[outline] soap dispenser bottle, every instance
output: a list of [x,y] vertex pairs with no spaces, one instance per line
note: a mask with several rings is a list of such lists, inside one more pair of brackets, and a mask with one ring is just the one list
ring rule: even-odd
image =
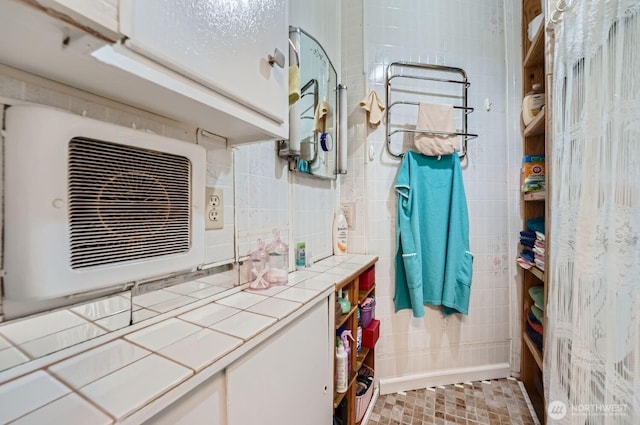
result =
[[333,255],[345,255],[347,252],[348,228],[348,224],[343,212],[341,209],[338,209],[335,214],[333,225]]

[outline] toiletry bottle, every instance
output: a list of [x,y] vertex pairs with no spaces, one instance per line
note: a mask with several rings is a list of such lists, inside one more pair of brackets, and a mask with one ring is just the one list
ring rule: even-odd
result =
[[538,83],[532,85],[532,90],[529,91],[523,100],[522,111],[522,115],[523,121],[526,127],[530,123],[541,110],[545,103],[545,96],[542,90],[542,85]]
[[305,270],[306,260],[305,243],[303,242],[299,242],[296,246],[296,258],[295,263],[297,271],[298,270]]
[[336,350],[336,391],[339,393],[343,393],[347,391],[348,385],[348,379],[349,375],[348,370],[348,362],[347,355],[342,344],[339,344]]
[[349,339],[354,340],[352,335],[351,330],[344,330],[341,334],[342,343],[345,353],[346,351],[347,357],[347,370],[350,371],[351,369],[351,349]]
[[348,227],[346,219],[342,210],[338,209],[335,214],[333,225],[333,255],[343,255],[347,253]]
[[341,307],[343,315],[344,314],[348,314],[351,309],[351,305],[347,295],[343,295],[343,292],[341,288],[338,293],[338,301]]

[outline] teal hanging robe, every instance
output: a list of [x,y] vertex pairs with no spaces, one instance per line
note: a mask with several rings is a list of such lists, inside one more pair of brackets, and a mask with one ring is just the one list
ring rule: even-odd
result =
[[415,317],[424,317],[424,304],[441,305],[445,314],[457,313],[468,314],[473,258],[469,248],[469,232],[468,213],[458,153],[436,157],[429,157],[410,151],[405,153],[396,180],[397,201],[395,275],[395,310],[411,309]]

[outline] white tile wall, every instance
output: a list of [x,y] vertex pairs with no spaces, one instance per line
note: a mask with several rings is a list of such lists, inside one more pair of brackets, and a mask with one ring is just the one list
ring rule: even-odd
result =
[[341,38],[340,27],[341,16],[340,15],[340,0],[289,0],[289,19],[290,25],[300,27],[315,37],[325,49],[337,70],[338,75],[340,75]]
[[[377,347],[377,373],[380,378],[425,373],[446,369],[491,364],[510,361],[510,286],[514,285],[513,268],[515,253],[509,249],[514,226],[511,221],[519,215],[511,203],[513,184],[513,145],[520,142],[513,128],[518,121],[513,108],[514,73],[519,67],[505,65],[507,58],[511,61],[518,47],[519,33],[517,24],[505,26],[505,16],[512,21],[519,14],[510,3],[497,0],[479,2],[471,0],[449,1],[427,0],[419,2],[376,0],[367,1],[351,0],[342,3],[344,20],[342,30],[343,45],[342,68],[343,80],[349,88],[350,171],[340,188],[342,201],[363,200],[366,207],[363,218],[366,224],[351,232],[354,238],[353,246],[380,257],[377,267],[377,315],[381,322],[381,337]],[[374,130],[367,126],[364,112],[357,107],[358,101],[370,90],[376,90],[384,100],[386,65],[395,60],[434,63],[464,68],[470,81],[469,104],[477,109],[469,118],[469,131],[481,136],[469,143],[469,160],[463,171],[469,208],[471,248],[475,255],[474,274],[469,316],[446,317],[436,308],[428,308],[424,319],[413,319],[409,311],[394,312],[393,295],[394,289],[395,219],[396,199],[393,186],[399,163],[385,152],[384,124]],[[415,124],[415,110],[394,115],[408,124]],[[371,146],[374,150],[374,158],[371,162],[364,155]],[[490,111],[484,110],[485,98],[493,104]],[[517,40],[505,46],[505,39]],[[403,148],[396,143],[394,151]]]
[[311,256],[314,261],[332,255],[332,232],[333,216],[337,205],[336,200],[335,181],[319,180],[300,175],[293,175],[293,196],[292,205],[294,213],[294,242],[305,242],[306,255]]
[[217,188],[223,191],[223,229],[206,230],[206,247],[205,258],[207,263],[215,263],[228,261],[235,259],[234,231],[235,227],[234,218],[234,187],[233,164],[233,153],[232,149],[227,149],[224,144],[207,142],[205,137],[199,138],[207,150],[207,170],[206,183],[207,187]]
[[257,248],[257,238],[261,239],[266,243],[273,240],[273,229],[278,229],[282,240],[289,244],[290,237],[289,214],[290,202],[287,163],[277,157],[275,141],[264,142],[235,147],[235,178],[237,225],[238,249],[240,257],[245,256]]

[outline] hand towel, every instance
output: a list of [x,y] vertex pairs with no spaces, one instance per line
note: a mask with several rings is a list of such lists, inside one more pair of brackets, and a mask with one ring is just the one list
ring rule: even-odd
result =
[[314,116],[314,126],[313,130],[319,133],[325,133],[325,124],[326,116],[329,110],[328,104],[324,100],[320,100],[316,108]]
[[301,93],[300,80],[300,73],[298,65],[291,65],[289,68],[289,105],[291,105],[297,101],[300,97]]
[[369,124],[372,128],[376,128],[380,124],[381,120],[382,114],[385,108],[378,96],[376,91],[374,89],[368,93],[368,95],[360,101],[360,107],[367,111],[368,115],[368,120]]
[[[453,106],[451,105],[420,103],[419,106],[416,130],[422,130],[446,132],[456,132]],[[414,137],[414,144],[417,150],[421,153],[428,156],[437,156],[451,154],[455,151],[457,144],[457,135],[443,135],[424,133],[416,133]]]

